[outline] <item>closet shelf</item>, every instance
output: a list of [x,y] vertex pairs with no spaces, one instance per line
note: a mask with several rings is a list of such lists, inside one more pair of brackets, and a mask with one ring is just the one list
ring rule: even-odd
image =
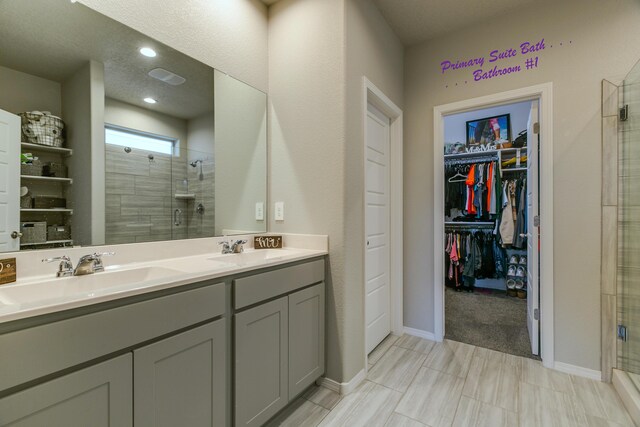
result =
[[21,142],[21,147],[24,149],[43,152],[48,152],[61,154],[67,156],[71,156],[74,150],[60,147],[49,146],[25,142]]
[[67,213],[71,214],[73,213],[73,209],[63,208],[52,208],[44,209],[46,208],[41,209],[24,208],[20,209],[21,212],[30,213],[28,212],[35,213],[47,213],[54,212]]
[[527,171],[527,168],[525,167],[521,167],[517,168],[508,168],[502,169],[502,171],[503,173],[508,172],[516,172]]
[[69,244],[73,245],[73,240],[50,240],[52,241],[48,241],[36,243],[21,243],[20,246],[37,246],[55,244],[65,244],[65,245]]
[[499,153],[514,153],[518,150],[524,151],[526,154],[526,146],[521,148],[508,148],[495,150],[491,150],[461,153],[447,154],[444,155],[445,160],[450,159],[463,158],[480,156],[487,155],[496,155]]
[[480,227],[495,226],[495,221],[483,222],[478,222],[470,221],[466,222],[462,221],[447,221],[446,223],[445,221],[445,226],[478,226]]
[[43,176],[25,175],[21,175],[21,180],[39,181],[56,182],[67,183],[72,184],[72,179],[70,178],[53,177]]

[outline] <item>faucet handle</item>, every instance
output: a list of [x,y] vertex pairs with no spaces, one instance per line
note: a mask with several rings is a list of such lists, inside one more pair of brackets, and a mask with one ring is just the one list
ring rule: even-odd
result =
[[57,257],[42,259],[41,262],[50,263],[56,261],[60,261],[58,272],[56,273],[56,277],[61,277],[72,276],[74,271],[72,263],[69,257],[65,255]]
[[63,261],[70,261],[70,259],[68,256],[64,255],[62,256],[57,257],[42,259],[41,262],[44,262],[49,263],[60,260]]
[[115,255],[115,252],[106,252],[102,253],[93,253],[92,255],[94,259],[94,264],[93,268],[94,272],[99,272],[104,271],[104,266],[102,262],[102,257],[105,256],[111,256]]

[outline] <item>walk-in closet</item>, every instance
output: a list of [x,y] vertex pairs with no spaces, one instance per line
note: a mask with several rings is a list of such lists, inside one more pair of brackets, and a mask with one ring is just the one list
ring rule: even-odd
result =
[[538,314],[532,312],[530,300],[538,290],[537,282],[538,252],[537,237],[530,234],[537,216],[538,196],[538,176],[537,101],[522,102],[447,116],[444,121],[444,228],[445,338],[526,357],[538,357],[539,332],[532,322]]

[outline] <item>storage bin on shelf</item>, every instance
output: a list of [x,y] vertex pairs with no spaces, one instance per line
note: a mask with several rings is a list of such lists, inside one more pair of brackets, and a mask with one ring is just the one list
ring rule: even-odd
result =
[[21,175],[36,176],[42,176],[43,170],[43,163],[39,160],[35,159],[32,163],[21,163]]
[[69,240],[71,237],[71,231],[69,225],[51,225],[47,227],[47,241],[64,240]]
[[31,111],[17,114],[21,117],[21,126],[23,141],[35,144],[57,147],[62,147],[64,143],[63,131],[65,126],[63,121],[58,117],[51,115],[51,113],[46,111]]
[[33,243],[45,243],[47,238],[47,222],[22,222],[21,225],[21,234],[22,232],[21,242],[22,244]]
[[52,162],[47,162],[49,163],[44,164],[42,171],[42,175],[48,177],[67,178],[67,168],[64,164]]
[[60,197],[48,196],[33,196],[33,207],[36,209],[47,209],[62,208],[66,208],[66,199]]

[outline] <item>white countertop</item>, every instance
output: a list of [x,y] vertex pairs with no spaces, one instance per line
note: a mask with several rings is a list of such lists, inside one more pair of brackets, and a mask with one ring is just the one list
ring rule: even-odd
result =
[[316,257],[329,254],[326,249],[309,249],[286,247],[284,249],[248,250],[241,254],[222,255],[216,252],[202,253],[187,256],[140,261],[114,265],[109,263],[109,258],[104,258],[105,271],[88,275],[60,278],[55,277],[55,273],[25,277],[12,284],[0,286],[0,323],[37,316],[124,298],[156,291],[214,279]]

